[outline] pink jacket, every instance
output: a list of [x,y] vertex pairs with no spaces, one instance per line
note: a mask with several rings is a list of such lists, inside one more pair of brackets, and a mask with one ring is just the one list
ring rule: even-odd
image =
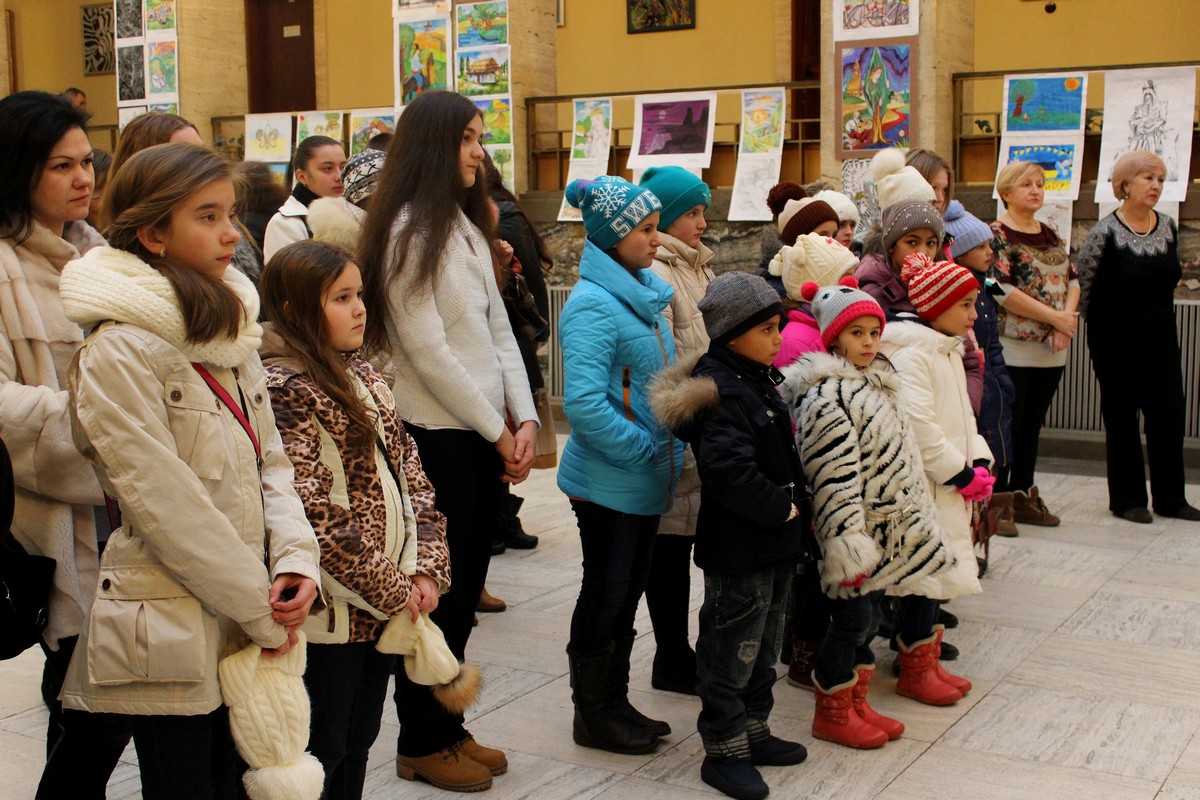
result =
[[812,352],[825,352],[826,349],[821,339],[818,324],[813,316],[797,309],[793,309],[787,312],[788,324],[783,328],[780,350],[773,362],[774,367],[781,369],[793,363],[803,355]]

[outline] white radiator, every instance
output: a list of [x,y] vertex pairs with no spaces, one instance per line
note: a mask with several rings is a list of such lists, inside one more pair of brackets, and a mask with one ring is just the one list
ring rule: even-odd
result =
[[[1102,430],[1100,411],[1099,389],[1092,371],[1086,345],[1085,324],[1081,322],[1079,332],[1071,348],[1064,376],[1050,409],[1047,420],[1047,428],[1058,430],[1098,432]],[[1200,301],[1176,301],[1176,315],[1179,339],[1181,345],[1186,407],[1185,436],[1190,439],[1200,439],[1200,323]],[[552,398],[560,402],[563,394],[562,360],[557,331],[560,312],[570,292],[571,286],[549,286],[551,334],[547,383]]]

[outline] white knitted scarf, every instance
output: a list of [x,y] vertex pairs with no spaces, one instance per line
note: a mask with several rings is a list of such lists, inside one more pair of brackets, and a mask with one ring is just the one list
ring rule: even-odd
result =
[[236,339],[217,338],[207,342],[186,342],[186,327],[175,291],[166,277],[133,254],[110,247],[98,247],[66,265],[61,275],[60,292],[67,317],[87,330],[108,319],[136,325],[158,336],[179,350],[191,361],[231,367],[244,363],[259,348],[263,329],[258,323],[259,299],[253,284],[236,269],[227,269],[222,280],[238,296],[245,312]]

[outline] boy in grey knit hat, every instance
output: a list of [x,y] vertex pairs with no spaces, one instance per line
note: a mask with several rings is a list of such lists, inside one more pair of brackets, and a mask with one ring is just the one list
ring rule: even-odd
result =
[[[735,271],[713,279],[699,305],[711,343],[689,374],[681,369],[664,373],[652,391],[652,405],[658,418],[693,449],[701,481],[701,501],[696,532],[695,563],[704,570],[705,594],[697,643],[697,690],[703,706],[697,724],[706,752],[701,769],[702,780],[733,798],[763,798],[770,792],[755,766],[797,764],[807,756],[804,746],[772,736],[768,723],[782,626],[792,575],[798,562],[811,560],[808,502],[800,460],[794,442],[787,409],[776,389],[783,376],[771,365],[780,347],[781,304],[777,293],[760,277]],[[721,619],[725,609],[752,597],[762,598],[747,613],[731,620]]]

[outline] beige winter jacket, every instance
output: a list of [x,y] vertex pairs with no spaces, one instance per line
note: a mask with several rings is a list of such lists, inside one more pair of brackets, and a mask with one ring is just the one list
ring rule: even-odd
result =
[[[224,280],[241,298],[247,318],[236,341],[222,339],[200,345],[184,342],[182,318],[172,288],[158,272],[126,252],[100,247],[65,268],[60,286],[68,315],[86,328],[106,319],[84,345],[70,374],[75,441],[95,466],[102,486],[119,501],[124,524],[113,533],[103,557],[96,599],[66,679],[62,699],[68,708],[117,713],[192,715],[209,713],[221,704],[217,662],[253,641],[267,649],[284,643],[287,632],[272,620],[267,590],[279,574],[296,573],[319,582],[317,542],[293,486],[293,472],[276,428],[257,347],[261,337],[254,286],[236,270],[227,270]],[[250,437],[188,362],[202,362],[236,401],[241,401],[262,449],[261,473]]]
[[[709,340],[698,305],[714,275],[708,265],[714,253],[702,243],[695,249],[672,236],[659,231],[660,245],[650,269],[673,287],[675,293],[663,314],[671,326],[679,365],[692,365],[708,348]],[[689,447],[685,452],[683,465],[672,506],[661,518],[659,534],[695,535],[700,501],[700,481],[694,458]]]
[[28,551],[54,558],[57,563],[50,601],[49,621],[43,637],[50,648],[58,650],[58,639],[79,634],[95,591],[98,557],[93,506],[103,505],[103,496],[90,464],[79,454],[72,439],[66,378],[71,361],[83,340],[83,329],[65,315],[59,293],[60,273],[67,262],[105,242],[86,222],[73,222],[66,225],[62,238],[36,222],[31,236],[19,245],[10,240],[0,240],[0,434],[12,456],[16,487],[13,534]]

